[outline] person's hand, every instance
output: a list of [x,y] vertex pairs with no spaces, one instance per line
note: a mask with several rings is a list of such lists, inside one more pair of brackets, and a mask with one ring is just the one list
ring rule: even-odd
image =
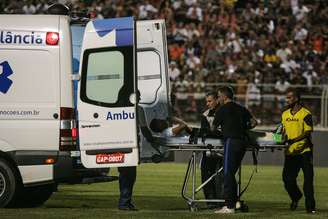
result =
[[283,142],[285,145],[292,145],[294,142],[294,140],[290,139],[288,139]]

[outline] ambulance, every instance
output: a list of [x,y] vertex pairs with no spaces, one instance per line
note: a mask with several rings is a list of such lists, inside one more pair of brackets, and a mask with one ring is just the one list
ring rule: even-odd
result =
[[98,176],[103,170],[111,167],[136,166],[143,160],[149,161],[160,149],[155,148],[140,135],[138,127],[139,107],[143,109],[147,125],[154,118],[170,118],[168,63],[165,27],[164,20],[135,21],[133,17],[92,20],[85,22],[63,15],[0,15],[0,207],[31,207],[43,204],[56,189],[57,184],[71,180],[78,175]]

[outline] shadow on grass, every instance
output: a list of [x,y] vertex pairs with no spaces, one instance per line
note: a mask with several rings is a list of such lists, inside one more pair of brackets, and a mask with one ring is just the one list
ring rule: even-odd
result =
[[[93,195],[88,194],[84,193],[80,195],[76,194],[68,195],[67,194],[63,195],[58,194],[53,196],[45,205],[46,208],[72,208],[70,209],[80,208],[111,209],[117,209],[118,197],[117,195],[109,195],[105,193],[102,195],[97,194]],[[182,197],[154,196],[134,196],[134,203],[140,210],[153,211],[189,211],[188,205]],[[290,212],[289,209],[289,204],[285,202],[255,201],[247,201],[246,199],[245,203],[249,208],[250,212],[262,213],[269,212],[278,212],[280,215],[280,212],[286,213]],[[205,203],[198,203],[197,208],[201,211],[208,210]],[[298,210],[299,211],[306,210],[301,205]]]
[[[110,195],[105,195],[100,196],[99,194],[95,195],[85,195],[87,194],[80,195],[74,194],[72,195],[54,195],[51,199],[46,202],[45,207],[48,208],[68,208],[72,209],[77,208],[87,208],[110,209],[117,209],[118,196]],[[167,197],[145,196],[134,196],[134,202],[137,208],[144,210],[170,211],[175,211],[188,210],[188,207],[186,203],[182,198],[178,197]]]

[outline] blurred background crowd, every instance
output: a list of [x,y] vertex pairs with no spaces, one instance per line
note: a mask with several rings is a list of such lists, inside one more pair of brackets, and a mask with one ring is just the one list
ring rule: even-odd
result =
[[313,112],[315,124],[319,125],[324,110],[322,106],[328,83],[328,0],[173,0],[169,1],[161,0],[70,0],[49,1],[45,0],[0,0],[0,13],[20,13],[31,14],[44,13],[49,5],[56,2],[65,3],[74,11],[80,12],[84,11],[94,18],[106,18],[128,16],[134,16],[139,19],[165,19],[167,26],[168,47],[169,55],[169,73],[172,84],[172,92],[175,96],[175,114],[189,121],[197,121],[199,113],[203,110],[205,94],[223,84],[228,84],[234,87],[238,101],[248,106],[264,125],[277,123],[284,103],[284,93],[290,86],[296,86],[302,89],[307,104]]

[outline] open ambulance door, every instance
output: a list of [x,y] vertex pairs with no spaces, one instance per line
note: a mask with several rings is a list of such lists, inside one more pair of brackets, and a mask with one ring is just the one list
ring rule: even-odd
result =
[[80,71],[81,79],[79,85],[79,92],[77,105],[79,122],[79,140],[82,164],[87,168],[100,168],[124,166],[138,166],[139,158],[137,139],[136,106],[136,100],[135,95],[136,89],[135,62],[135,20],[131,17],[107,19],[90,21],[86,27],[83,39],[81,54]]
[[[167,119],[171,116],[170,109],[170,92],[168,74],[168,61],[165,22],[164,20],[147,20],[143,21],[137,21],[137,64],[138,86],[141,95],[139,105],[143,109],[148,127],[153,118]],[[143,161],[150,161],[153,155],[163,152],[163,149],[147,141],[141,134],[140,156]]]

